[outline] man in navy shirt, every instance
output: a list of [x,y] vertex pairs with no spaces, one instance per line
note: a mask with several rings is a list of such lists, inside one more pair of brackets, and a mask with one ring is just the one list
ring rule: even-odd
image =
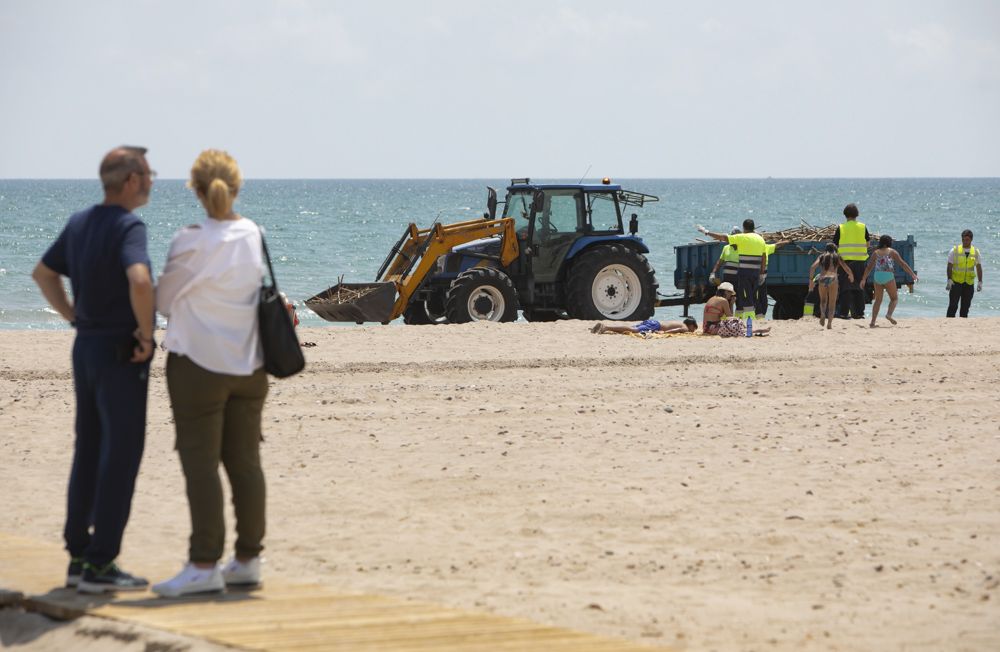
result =
[[[115,563],[130,510],[136,478],[144,446],[148,372],[153,353],[154,295],[145,224],[130,211],[147,203],[155,174],[145,160],[145,148],[123,146],[110,151],[101,162],[100,176],[104,191],[104,202],[71,216],[67,225],[36,266],[32,276],[50,305],[77,329],[72,355],[76,399],[75,448],[69,485],[64,539],[71,559],[67,575],[67,586],[76,586],[80,592],[91,593],[144,589],[149,582],[120,570]],[[60,277],[69,276],[73,296],[71,303]]]

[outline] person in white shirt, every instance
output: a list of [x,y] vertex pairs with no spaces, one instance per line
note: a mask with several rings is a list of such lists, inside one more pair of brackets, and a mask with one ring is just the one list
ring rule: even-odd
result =
[[[954,318],[961,304],[959,315],[963,318],[968,317],[969,310],[974,292],[983,292],[982,252],[972,245],[973,234],[971,230],[965,229],[961,235],[961,244],[954,247],[949,251],[946,270],[947,278],[946,288],[949,292],[949,303],[946,314],[947,318]],[[978,276],[978,284],[974,289],[974,283]]]
[[[233,211],[233,203],[243,182],[237,163],[227,152],[206,149],[194,163],[189,184],[209,215],[202,223],[183,228],[174,236],[157,290],[157,309],[169,319],[163,345],[169,350],[166,366],[167,383],[175,423],[176,445],[185,478],[192,526],[187,563],[178,575],[151,588],[157,594],[168,597],[223,590],[226,585],[258,585],[260,578],[260,555],[265,528],[265,481],[260,462],[261,415],[268,388],[258,332],[257,305],[264,272],[261,231],[255,223]],[[229,478],[236,518],[235,555],[223,569],[218,564],[224,553],[225,529],[223,493],[218,468],[221,461]]]

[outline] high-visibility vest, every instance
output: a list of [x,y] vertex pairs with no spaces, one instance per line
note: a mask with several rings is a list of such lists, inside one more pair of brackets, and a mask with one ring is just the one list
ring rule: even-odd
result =
[[858,260],[863,261],[868,259],[867,241],[865,237],[866,225],[855,220],[849,220],[839,226],[839,236],[838,252],[844,260]]
[[766,243],[760,235],[755,233],[741,233],[741,234],[728,235],[729,243],[736,246],[738,249],[739,258],[738,269],[743,270],[753,270],[759,272],[761,265],[761,260],[765,253],[766,249]]
[[955,283],[974,284],[976,277],[976,269],[978,262],[978,253],[976,249],[970,245],[969,254],[965,254],[963,245],[957,245],[953,250],[952,279]]
[[723,277],[736,275],[739,263],[739,255],[736,247],[727,243],[723,248],[720,258],[722,262],[721,271]]

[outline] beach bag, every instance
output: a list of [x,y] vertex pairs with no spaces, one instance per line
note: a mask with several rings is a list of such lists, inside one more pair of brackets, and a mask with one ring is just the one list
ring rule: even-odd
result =
[[731,318],[725,320],[720,323],[718,333],[719,337],[732,337],[745,336],[746,332],[746,328],[744,323],[741,319]]
[[261,231],[262,246],[268,269],[270,284],[267,277],[263,280],[260,292],[258,309],[259,331],[264,360],[264,367],[267,373],[277,378],[286,378],[299,372],[305,367],[305,361],[292,319],[278,288],[266,242]]

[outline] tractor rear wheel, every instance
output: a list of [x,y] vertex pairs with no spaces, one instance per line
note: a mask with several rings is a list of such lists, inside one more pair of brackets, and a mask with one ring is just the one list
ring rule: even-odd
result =
[[509,276],[497,269],[485,267],[476,267],[461,273],[451,284],[446,301],[446,312],[448,323],[465,323],[473,321],[513,322],[517,317],[517,293]]
[[658,287],[653,270],[644,255],[624,246],[612,244],[598,246],[579,255],[569,272],[567,291],[567,311],[572,318],[590,320],[626,320],[635,321],[647,319],[654,314],[655,295]]

